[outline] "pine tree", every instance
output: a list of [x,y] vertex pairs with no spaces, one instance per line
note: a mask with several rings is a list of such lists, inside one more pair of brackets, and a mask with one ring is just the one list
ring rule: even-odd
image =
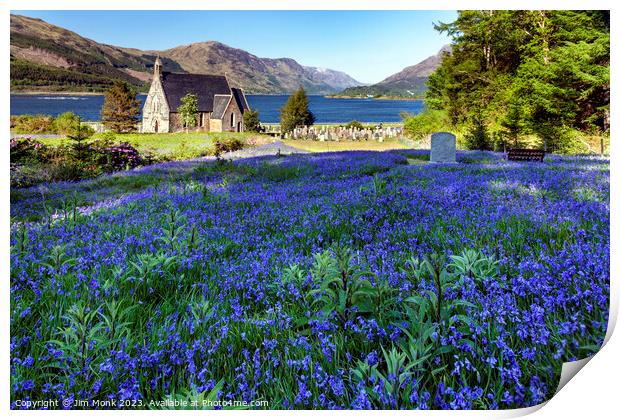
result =
[[464,137],[465,146],[471,150],[492,150],[491,139],[489,135],[484,121],[480,113],[479,113],[472,118],[472,126],[468,133]]
[[260,128],[261,130],[259,115],[258,111],[254,110],[247,110],[243,116],[244,127],[245,131],[250,132],[260,132]]
[[289,97],[286,103],[280,111],[281,117],[281,129],[283,133],[290,132],[297,127],[304,126],[309,126],[314,124],[315,118],[308,105],[309,101],[307,96],[303,87],[301,87]]
[[139,117],[141,105],[137,98],[136,92],[126,81],[116,80],[111,88],[105,92],[105,98],[101,113],[102,117],[102,121],[105,127],[117,133],[125,133],[135,131],[136,125],[139,121]]
[[177,110],[183,123],[187,133],[190,127],[194,127],[197,125],[198,117],[198,100],[197,95],[188,93],[181,99],[182,105],[179,106]]
[[67,135],[68,139],[72,140],[72,144],[73,158],[82,163],[86,158],[88,146],[86,142],[94,133],[94,129],[86,124],[82,124],[80,116],[75,116],[74,125],[70,129]]

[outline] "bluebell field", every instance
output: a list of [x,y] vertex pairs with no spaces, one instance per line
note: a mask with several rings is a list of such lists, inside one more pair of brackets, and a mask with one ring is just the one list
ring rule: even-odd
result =
[[459,152],[457,165],[434,165],[424,162],[427,151],[350,152],[253,158],[234,162],[172,163],[122,173],[116,179],[152,176],[161,181],[114,198],[83,183],[48,186],[47,201],[76,191],[93,205],[50,210],[36,193],[11,204],[11,401],[15,401],[113,399],[142,401],[147,409],[149,400],[202,398],[269,401],[269,408],[494,409],[536,406],[554,395],[562,363],[592,355],[601,346],[606,332],[609,303],[609,159],[549,156],[544,163],[508,163],[495,153]]

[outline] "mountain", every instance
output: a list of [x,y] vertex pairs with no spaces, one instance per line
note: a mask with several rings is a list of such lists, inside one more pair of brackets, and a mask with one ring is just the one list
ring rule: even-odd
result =
[[226,74],[232,84],[244,88],[246,92],[263,93],[290,93],[301,85],[310,93],[332,93],[348,87],[357,85],[360,83],[344,73],[328,69],[303,66],[291,58],[282,58],[274,59],[258,57],[244,50],[233,48],[221,43],[213,41],[207,41],[177,47],[159,52],[161,56],[177,62],[183,69],[191,73],[207,73]]
[[264,93],[269,94],[288,93],[303,85],[309,94],[330,94],[361,83],[342,72],[321,68],[304,66],[289,58],[260,58],[244,50],[233,48],[218,42],[210,41],[189,44],[162,51],[146,51],[103,44],[83,37],[76,33],[34,18],[11,14],[10,20],[11,90],[46,90],[101,91],[110,86],[114,79],[123,79],[142,91],[146,91],[150,82],[153,63],[157,55],[161,56],[165,71],[213,74],[226,74],[232,85],[244,88],[247,93]]
[[[10,58],[11,90],[57,90],[100,91],[111,85],[113,79],[123,79],[141,90],[145,90],[149,77],[151,67],[156,55],[139,54],[117,47],[99,43],[62,28],[52,25],[41,20],[17,15],[11,15],[10,24]],[[179,64],[166,60],[163,64],[170,70],[183,71]]]
[[348,88],[335,96],[360,96],[365,97],[369,95],[376,97],[386,96],[393,97],[421,97],[426,90],[426,82],[428,78],[440,64],[444,53],[451,53],[451,45],[446,45],[435,55],[431,56],[416,64],[405,68],[399,72],[390,76],[376,84],[368,86],[359,86]]

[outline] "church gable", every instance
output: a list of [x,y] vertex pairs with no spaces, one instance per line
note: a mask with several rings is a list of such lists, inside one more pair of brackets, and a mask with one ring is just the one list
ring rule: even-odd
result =
[[149,90],[143,109],[142,131],[154,133],[161,132],[170,132],[170,111],[167,99],[162,86],[158,71],[161,65],[156,61],[154,77]]
[[222,119],[224,114],[226,111],[231,100],[231,95],[215,95],[214,100],[214,106],[211,118],[216,119]]

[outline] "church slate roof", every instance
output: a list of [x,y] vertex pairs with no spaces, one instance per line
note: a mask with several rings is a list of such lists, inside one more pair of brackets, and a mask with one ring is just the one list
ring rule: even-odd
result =
[[227,95],[216,95],[214,98],[214,104],[212,113],[211,118],[216,119],[222,119],[226,110],[227,106],[231,99],[231,94]]
[[178,107],[182,105],[181,98],[190,93],[196,94],[198,98],[198,112],[210,112],[214,110],[214,95],[225,95],[230,96],[231,90],[227,80],[225,76],[215,75],[189,74],[164,72],[161,75],[161,80],[164,92],[171,112],[177,112]]
[[247,102],[246,98],[242,90],[238,88],[232,88],[231,90],[237,104],[242,114],[246,112],[245,111],[249,109],[249,106]]

